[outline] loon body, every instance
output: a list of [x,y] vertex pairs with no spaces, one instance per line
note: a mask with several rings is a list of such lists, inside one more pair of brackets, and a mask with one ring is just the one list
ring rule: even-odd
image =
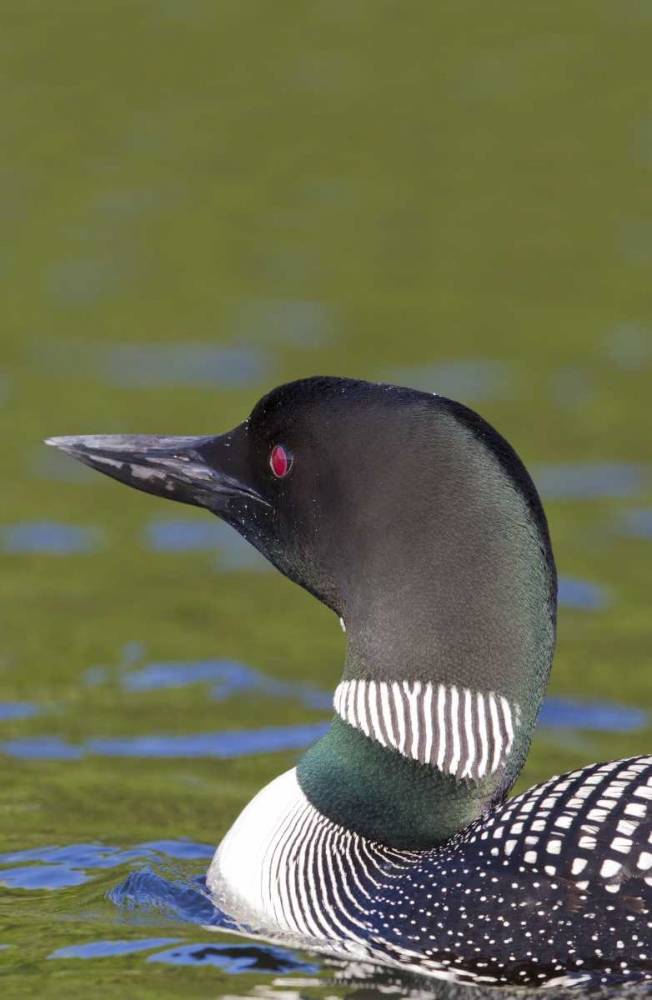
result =
[[336,612],[347,632],[347,655],[329,732],[289,771],[264,788],[244,810],[216,852],[206,880],[217,902],[245,929],[339,954],[354,955],[465,983],[540,986],[571,982],[652,980],[652,756],[598,764],[550,780],[513,799],[505,800],[525,761],[550,672],[556,627],[556,573],[545,516],[531,479],[511,446],[476,413],[450,400],[407,389],[340,378],[317,377],[281,386],[259,401],[248,420],[227,434],[195,438],[118,435],[51,439],[51,443],[112,477],[150,493],[207,508],[231,524],[282,571]]
[[469,984],[538,986],[595,980],[611,983],[649,976],[652,969],[648,876],[651,862],[649,797],[652,792],[652,757],[592,765],[546,782],[494,809],[440,846],[422,851],[398,850],[361,836],[323,816],[302,793],[294,769],[276,779],[248,805],[220,845],[208,874],[208,885],[221,907],[247,925],[359,958],[375,959]]

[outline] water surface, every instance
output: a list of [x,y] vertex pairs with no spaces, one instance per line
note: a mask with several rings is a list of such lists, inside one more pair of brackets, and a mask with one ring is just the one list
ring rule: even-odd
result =
[[335,616],[275,572],[232,531],[207,515],[127,490],[38,444],[49,435],[104,432],[215,433],[234,427],[273,383],[319,373],[395,379],[475,405],[517,447],[543,494],[561,574],[559,639],[549,698],[519,788],[584,763],[652,750],[650,648],[652,460],[648,430],[652,368],[649,58],[652,36],[649,5],[639,0],[601,0],[585,5],[446,4],[313,0],[306,4],[179,0],[137,5],[60,3],[9,4],[0,34],[3,161],[0,170],[0,405],[2,453],[0,508],[0,966],[3,996],[53,998],[326,998],[434,995],[430,986],[229,935],[201,885],[213,849],[245,803],[324,731],[346,644]]

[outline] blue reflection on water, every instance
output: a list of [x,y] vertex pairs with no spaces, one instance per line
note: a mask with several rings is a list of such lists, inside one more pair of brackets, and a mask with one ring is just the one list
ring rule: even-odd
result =
[[40,713],[41,709],[38,705],[32,702],[0,702],[0,721],[6,721],[30,718]]
[[[124,880],[110,890],[108,897],[114,904],[127,910],[146,911],[158,910],[170,917],[176,917],[193,922],[227,929],[235,927],[233,921],[216,906],[206,888],[203,878],[181,879],[178,874],[178,867],[175,867],[175,879],[170,879],[153,869],[150,864],[144,863],[128,874]],[[207,865],[213,855],[216,848],[212,848],[209,854],[202,859]]]
[[[203,878],[188,880],[166,878],[147,865],[132,872],[117,886],[110,891],[109,898],[120,908],[141,912],[161,911],[168,916],[203,925],[228,930],[247,930],[243,927],[237,928],[232,919],[217,907],[208,892]],[[316,972],[319,967],[313,962],[307,962],[298,955],[284,948],[255,943],[210,943],[185,943],[152,956],[147,960],[182,965],[206,964],[218,966],[231,973],[254,972],[285,973],[293,971]]]
[[255,670],[236,661],[220,660],[205,660],[193,662],[158,662],[150,663],[139,669],[123,676],[122,683],[126,690],[134,692],[184,687],[198,683],[219,682],[223,687],[223,697],[247,688],[258,686],[261,675]]
[[603,586],[578,578],[560,577],[558,581],[558,599],[561,606],[578,609],[596,611],[605,609],[612,603],[610,591]]
[[59,736],[34,736],[5,741],[0,744],[0,751],[11,757],[20,759],[45,760],[68,760],[79,759],[85,755],[82,747],[70,745]]
[[[151,873],[151,863],[159,865],[179,861],[208,863],[214,854],[215,846],[181,839],[146,843],[124,849],[100,843],[92,844],[74,844],[63,847],[49,846],[11,852],[0,855],[0,865],[11,866],[0,871],[0,883],[8,887],[28,890],[43,889],[58,889],[82,884],[93,878],[93,872],[100,872],[126,865]],[[184,900],[187,908],[190,899],[196,907],[196,895],[203,906],[204,897],[194,885],[189,897],[186,891],[188,887],[179,882],[174,884],[175,901]],[[214,910],[211,903],[211,913],[204,912],[203,916],[208,920],[213,920]]]
[[145,842],[140,848],[150,852],[156,852],[180,860],[203,860],[212,858],[215,849],[213,845],[195,842],[184,838],[176,840],[166,840]]
[[68,959],[72,958],[85,959],[115,957],[127,955],[176,944],[180,938],[153,938],[135,941],[119,940],[112,941],[102,940],[79,945],[70,946],[59,949],[47,957],[51,959]]
[[136,859],[153,858],[159,854],[186,860],[209,859],[214,852],[214,847],[186,839],[147,842],[126,850],[102,843],[84,843],[64,846],[47,846],[5,853],[0,855],[0,864],[12,864],[36,861],[51,865],[63,864],[76,868],[111,868]]
[[0,530],[0,541],[5,552],[13,554],[33,554],[66,555],[92,552],[98,549],[102,542],[102,534],[95,529],[69,525],[46,521],[35,521],[3,526]]
[[229,528],[229,526],[218,521],[177,518],[151,520],[145,529],[145,542],[148,548],[157,553],[200,551],[215,548],[220,548],[226,534],[220,527]]
[[183,735],[169,734],[122,737],[91,738],[81,745],[72,745],[60,737],[28,737],[0,742],[0,751],[14,758],[36,760],[79,759],[89,754],[111,757],[166,758],[186,759],[200,757],[227,759],[259,753],[304,749],[327,733],[329,722],[244,730],[221,731]]
[[[84,884],[106,869],[127,866],[132,870],[109,891],[108,897],[117,907],[137,914],[137,923],[155,914],[193,924],[229,930],[239,929],[230,918],[217,907],[209,894],[203,877],[181,873],[179,862],[199,863],[203,869],[214,855],[215,846],[186,840],[167,840],[140,844],[124,849],[100,843],[37,848],[0,855],[0,864],[4,866],[0,873],[0,884],[14,889],[35,890],[56,890]],[[286,949],[257,943],[184,942],[178,936],[137,939],[98,940],[74,944],[57,949],[48,957],[55,960],[113,958],[155,950],[150,960],[177,965],[214,965],[233,973],[255,972],[284,973],[293,971],[316,972],[319,966]]]
[[81,885],[89,880],[90,876],[80,871],[73,870],[64,865],[37,865],[20,868],[9,869],[0,871],[0,884],[8,888],[19,888],[29,890],[52,890]]
[[240,346],[214,346],[209,344],[184,342],[176,344],[117,344],[103,348],[101,354],[101,375],[107,381],[122,388],[155,388],[160,386],[241,387],[261,382],[273,376],[273,363],[270,355],[259,348]]
[[137,670],[123,675],[122,683],[126,690],[136,692],[184,687],[199,683],[212,683],[212,698],[221,702],[241,692],[252,690],[276,697],[299,700],[308,707],[326,710],[332,708],[332,694],[305,684],[279,681],[237,661],[221,660],[204,660],[193,662],[160,662],[150,663]]
[[85,745],[88,753],[111,757],[168,758],[183,758],[210,757],[226,759],[260,753],[303,749],[325,735],[330,723],[315,723],[291,726],[271,727],[248,730],[220,731],[202,734],[96,738],[88,740]]
[[195,520],[188,518],[151,520],[145,529],[144,541],[147,548],[158,553],[170,553],[200,551],[215,551],[218,556],[216,567],[221,570],[245,570],[268,571],[272,568],[270,563],[252,546],[225,522],[214,520]]
[[463,400],[477,402],[506,397],[509,392],[513,376],[512,366],[507,362],[496,360],[464,359],[437,363],[395,368],[382,372],[380,377],[385,381],[395,384],[408,386],[415,389]]
[[625,498],[637,495],[644,487],[648,472],[645,466],[632,463],[599,462],[595,463],[568,463],[535,464],[531,472],[537,488],[545,499],[572,500],[588,500],[604,498]]
[[245,973],[249,972],[282,974],[292,972],[314,973],[320,970],[318,965],[299,960],[293,953],[275,946],[262,946],[258,944],[183,944],[149,956],[147,962],[160,962],[178,965],[207,965],[216,966],[231,974]]
[[621,512],[618,521],[618,525],[623,534],[635,538],[652,539],[652,509],[646,508],[639,508]]
[[85,686],[90,687],[95,687],[107,682],[110,677],[110,673],[108,669],[104,667],[97,666],[88,669],[84,674],[82,679]]
[[245,300],[238,306],[234,320],[234,334],[237,340],[258,343],[263,342],[275,345],[285,345],[305,349],[325,346],[337,332],[337,322],[331,306],[323,302],[311,300],[261,298]]
[[125,667],[129,666],[133,666],[138,662],[142,660],[146,654],[147,648],[145,644],[138,640],[132,640],[125,643],[120,650],[120,659],[121,665]]
[[180,943],[180,938],[149,938],[138,940],[101,940],[60,948],[47,957],[54,960],[69,959],[83,959],[87,960],[119,957],[151,951],[156,952],[147,957],[147,961],[186,966],[208,965],[218,967],[230,974],[253,973],[284,974],[290,972],[314,973],[320,971],[317,964],[304,961],[293,953],[283,948],[255,943],[247,944],[233,944],[208,942]]
[[605,352],[612,362],[624,370],[633,371],[639,370],[644,366],[652,363],[652,331],[636,323],[623,323],[607,334],[604,341]]
[[645,728],[648,723],[648,714],[644,710],[627,706],[621,706],[606,702],[586,702],[558,696],[549,696],[542,706],[539,721],[542,726],[565,729],[598,730],[604,732],[628,732]]

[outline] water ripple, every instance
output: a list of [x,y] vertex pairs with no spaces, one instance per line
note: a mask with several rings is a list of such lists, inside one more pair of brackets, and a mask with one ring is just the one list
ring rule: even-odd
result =
[[285,345],[305,350],[326,346],[337,333],[337,321],[330,304],[312,300],[259,298],[244,300],[238,305],[234,319],[234,332],[236,340],[250,342],[265,342],[271,345]]
[[90,755],[109,757],[125,757],[171,759],[209,758],[228,759],[263,753],[304,749],[326,734],[330,723],[322,722],[244,730],[220,731],[182,735],[174,734],[162,734],[125,737],[93,737],[78,745],[71,744],[61,737],[55,736],[26,737],[0,742],[0,751],[11,757],[28,760],[75,760]]
[[122,388],[155,388],[165,386],[222,387],[243,387],[273,378],[273,366],[271,356],[260,348],[217,346],[199,343],[114,345],[103,349],[101,368],[104,380]]
[[81,885],[91,878],[82,872],[70,869],[64,865],[39,865],[0,871],[0,885],[9,888],[19,888],[29,890],[42,889],[53,890]]
[[611,462],[583,463],[559,463],[535,464],[531,471],[536,485],[544,499],[559,500],[585,500],[626,498],[636,496],[643,490],[649,474],[647,467],[639,464]]
[[562,576],[558,581],[558,599],[561,606],[583,610],[594,611],[605,610],[612,602],[610,591],[604,586],[581,579]]
[[178,965],[206,965],[217,966],[229,974],[248,973],[268,973],[281,974],[298,971],[309,973],[318,972],[320,967],[316,964],[300,961],[294,953],[278,947],[255,944],[183,944],[155,954],[148,957],[147,962],[161,962]]
[[216,520],[207,520],[203,521],[186,518],[166,519],[154,519],[146,526],[143,539],[146,548],[157,553],[170,553],[212,551],[217,555],[215,566],[219,570],[253,570],[264,573],[272,569],[271,565],[259,552],[230,526],[224,522]]
[[604,702],[588,702],[556,696],[549,696],[543,704],[539,719],[541,725],[558,729],[593,730],[604,732],[628,732],[644,729],[649,721],[647,712],[641,709]]
[[622,512],[618,520],[618,525],[621,532],[628,537],[644,539],[652,539],[652,509],[648,508],[639,508],[637,509],[632,509]]
[[31,718],[40,713],[42,709],[35,702],[0,702],[0,721],[8,721]]
[[379,377],[384,381],[465,401],[482,402],[506,397],[509,393],[513,379],[513,368],[508,362],[496,360],[472,359],[462,359],[436,363],[395,368],[383,371]]
[[45,521],[33,521],[0,527],[0,542],[4,551],[10,554],[33,554],[68,555],[93,552],[100,548],[102,543],[102,534],[95,529]]
[[[92,879],[96,873],[125,866],[138,868],[140,872],[151,872],[151,864],[170,865],[171,860],[185,862],[209,862],[215,850],[214,846],[181,839],[142,843],[126,849],[100,843],[85,843],[62,846],[46,846],[10,852],[0,855],[0,865],[5,866],[0,872],[0,883],[8,887],[30,890],[39,889],[54,890],[82,884]],[[167,887],[175,887],[175,892],[183,883],[162,880]],[[204,895],[195,885],[192,889],[194,903],[197,895],[204,899]],[[126,898],[121,897],[119,902],[127,902]],[[188,887],[183,885],[184,893]]]
[[329,722],[245,730],[223,731],[200,734],[95,738],[87,741],[86,748],[88,753],[109,757],[168,758],[179,758],[212,757],[222,759],[228,759],[262,753],[303,749],[325,735],[329,727]]
[[200,683],[212,683],[211,695],[217,701],[222,702],[233,696],[246,691],[253,691],[290,700],[297,700],[310,708],[328,710],[332,707],[332,694],[303,683],[278,681],[238,661],[211,659],[191,662],[155,662],[147,664],[137,670],[122,675],[122,685],[127,691],[134,692],[180,688]]
[[[153,389],[169,387],[220,388],[239,388],[274,380],[275,364],[270,352],[257,346],[219,345],[199,342],[155,343],[119,343],[96,345],[80,342],[45,343],[41,341],[34,346],[35,362],[43,373],[50,376],[97,378],[110,385],[125,389]],[[90,301],[95,292],[92,282],[86,290]],[[68,275],[77,280],[79,270],[72,268]],[[100,275],[100,271],[93,271],[93,275]]]
[[66,959],[75,958],[84,959],[114,957],[128,955],[167,946],[178,942],[179,938],[155,938],[135,941],[118,940],[110,941],[103,940],[91,942],[84,944],[65,947],[59,949],[47,957],[51,959]]

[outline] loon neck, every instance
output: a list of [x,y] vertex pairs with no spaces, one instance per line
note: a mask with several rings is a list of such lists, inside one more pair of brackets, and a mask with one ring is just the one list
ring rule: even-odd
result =
[[[525,762],[549,675],[554,641],[554,603],[548,601],[553,582],[542,573],[539,581],[519,579],[518,573],[511,585],[517,592],[508,617],[485,596],[485,606],[462,605],[454,622],[461,635],[451,641],[434,629],[424,638],[423,612],[416,593],[409,604],[415,615],[399,623],[387,605],[381,641],[367,629],[348,628],[347,656],[343,678],[334,695],[335,716],[328,735],[305,755],[298,767],[298,781],[310,802],[328,818],[374,840],[402,849],[421,849],[439,844],[465,827],[503,799],[516,780]],[[403,669],[389,668],[387,654],[395,653]],[[431,608],[430,621],[442,622],[441,609]],[[442,659],[442,649],[459,654],[459,658]]]
[[437,662],[421,666],[413,658],[403,671],[369,670],[368,661],[357,656],[360,639],[349,634],[345,673],[334,694],[335,715],[328,734],[300,760],[297,777],[306,797],[325,816],[360,834],[390,846],[405,849],[423,849],[440,844],[469,825],[493,805],[501,801],[517,779],[527,755],[550,668],[552,642],[542,643],[536,660],[519,668],[507,659],[492,664],[489,648],[486,659],[465,670],[445,669]]
[[[323,814],[366,836],[397,847],[428,847],[459,831],[507,793],[523,767],[548,680],[555,640],[556,576],[545,516],[530,478],[510,446],[465,408],[443,401],[437,428],[429,427],[428,449],[436,452],[438,462],[424,465],[405,484],[403,495],[385,494],[380,481],[366,505],[340,512],[348,527],[347,548],[332,554],[341,564],[339,599],[331,605],[343,616],[348,634],[344,675],[335,697],[336,715],[328,735],[301,760],[297,775],[307,797]],[[414,440],[405,440],[405,448],[414,448]]]
[[438,525],[398,553],[395,544],[375,552],[343,609],[347,635],[346,668],[333,700],[336,714],[328,734],[299,763],[298,778],[305,795],[324,815],[363,835],[395,847],[410,849],[434,846],[460,831],[508,793],[524,765],[549,676],[555,639],[555,572],[543,517],[537,523],[520,494],[506,490],[499,504],[490,499],[482,518],[468,514],[447,538]]
[[502,800],[517,775],[508,775],[509,768],[484,776],[481,780],[460,779],[433,766],[422,764],[370,738],[335,714],[328,734],[303,756],[297,767],[298,782],[306,797],[323,815],[350,830],[376,841],[398,849],[419,850],[439,845],[465,828],[484,813],[492,803]]
[[336,712],[328,734],[300,760],[297,780],[311,803],[331,820],[372,839],[402,849],[421,849],[440,844],[481,816],[493,804],[502,800],[517,778],[528,748],[534,723],[531,717],[525,720],[521,704],[494,691],[480,691],[451,684],[403,680],[381,681],[345,677],[335,691],[334,704]]

